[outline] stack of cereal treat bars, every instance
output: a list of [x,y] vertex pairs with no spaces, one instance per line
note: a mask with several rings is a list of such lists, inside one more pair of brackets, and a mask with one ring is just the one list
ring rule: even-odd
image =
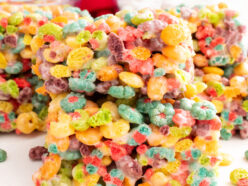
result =
[[[224,3],[216,7],[199,7],[191,8],[183,7],[167,10],[144,9],[137,11],[122,10],[114,15],[109,14],[94,18],[85,10],[70,6],[54,6],[40,7],[18,6],[14,12],[13,6],[4,5],[0,13],[0,100],[0,131],[7,132],[15,129],[17,133],[30,134],[34,129],[42,130],[47,129],[45,148],[39,147],[30,150],[31,159],[43,159],[43,166],[32,176],[35,186],[136,186],[217,186],[218,165],[224,160],[219,151],[219,138],[229,139],[235,131],[240,131],[241,137],[246,138],[248,134],[248,122],[246,118],[248,109],[247,92],[248,65],[246,61],[247,55],[241,41],[246,28],[236,20],[237,13],[227,8]],[[233,176],[235,185],[240,179],[248,182],[248,175],[241,171],[236,171]]]

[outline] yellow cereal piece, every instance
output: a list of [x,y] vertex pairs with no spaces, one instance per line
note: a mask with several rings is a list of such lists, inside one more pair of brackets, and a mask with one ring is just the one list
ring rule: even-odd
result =
[[151,54],[150,50],[144,47],[141,46],[133,48],[131,52],[134,57],[139,60],[147,60],[151,55]]
[[31,49],[29,48],[31,47],[27,47],[21,51],[20,54],[21,57],[27,59],[31,59],[33,57],[33,53]]
[[161,33],[161,38],[164,42],[164,43],[168,45],[175,46],[182,42],[186,40],[189,35],[188,32],[185,31],[187,28],[184,26],[180,24],[171,24],[166,27],[165,27]]
[[102,135],[99,128],[90,128],[85,131],[79,132],[77,130],[76,134],[76,138],[81,142],[87,145],[94,145],[100,142],[103,136]]
[[93,52],[90,48],[86,47],[82,47],[82,48],[73,49],[69,54],[67,60],[67,64],[71,70],[78,70],[82,69],[83,65],[93,57]]
[[69,36],[65,39],[66,45],[67,45],[72,48],[74,49],[82,47],[81,46],[81,44],[77,41],[75,36]]
[[27,112],[31,112],[33,108],[33,105],[30,103],[25,103],[21,104],[18,108],[16,112],[18,114]]
[[34,53],[35,55],[38,50],[44,43],[43,39],[42,39],[37,36],[33,37],[33,38],[30,42],[30,46],[33,53]]
[[120,119],[120,116],[118,112],[118,108],[116,104],[110,101],[106,101],[108,102],[104,102],[101,107],[101,108],[108,109],[111,113],[113,121],[116,121]]
[[191,57],[191,54],[189,50],[179,45],[175,46],[167,46],[162,49],[162,54],[167,57],[171,59],[176,61],[178,63],[185,63],[187,59]]
[[197,82],[193,84],[195,85],[195,86],[198,94],[203,92],[207,87],[207,85],[205,83],[201,82]]
[[102,164],[105,166],[107,166],[111,164],[112,160],[110,157],[111,156],[104,156],[102,159]]
[[71,76],[71,72],[68,66],[62,65],[57,65],[53,66],[51,69],[50,67],[50,72],[52,76],[57,77],[55,78],[69,77]]
[[26,45],[30,45],[32,40],[32,36],[28,34],[25,34],[23,39],[23,43]]
[[217,111],[217,113],[221,113],[223,109],[224,105],[222,101],[216,100],[215,100],[210,101],[214,104]]
[[232,45],[230,48],[230,53],[233,58],[236,59],[239,57],[242,51],[241,47],[240,47],[236,45]]
[[8,113],[12,111],[13,111],[14,107],[13,106],[10,102],[4,101],[0,101],[0,111],[2,111]]
[[70,116],[65,113],[60,113],[59,116],[58,120],[60,121],[56,122],[51,122],[50,125],[50,129],[49,129],[51,133],[51,135],[52,135],[57,138],[63,138],[71,135],[75,133],[73,128],[72,128],[70,124],[71,118]]
[[216,74],[221,76],[225,73],[224,72],[221,68],[215,67],[204,67],[203,70],[206,74],[211,74],[209,73]]
[[34,131],[39,124],[39,120],[38,115],[34,112],[26,112],[28,113],[23,113],[19,114],[16,120],[16,128],[21,132],[25,134],[29,134]]
[[181,164],[182,163],[178,160],[176,160],[172,162],[168,162],[165,167],[161,168],[161,169],[164,174],[169,173],[169,174],[176,173],[178,170]]
[[67,24],[68,22],[68,18],[63,16],[59,16],[54,18],[51,20],[51,22],[56,23],[62,23]]
[[219,165],[222,166],[229,166],[232,162],[233,159],[229,154],[225,153],[220,153],[221,157],[221,161]]
[[44,85],[40,87],[35,90],[38,94],[46,95],[47,91],[46,90],[45,85]]
[[155,186],[163,186],[169,181],[169,177],[165,176],[162,172],[156,172],[151,176],[150,180],[151,184]]
[[138,75],[134,73],[130,72],[121,72],[119,75],[120,80],[129,86],[135,88],[140,88],[144,86],[144,83],[141,77]]
[[0,69],[5,69],[7,66],[7,61],[5,57],[1,51],[0,54]]
[[214,81],[221,81],[221,76],[217,74],[209,73],[210,74],[205,74],[203,77],[203,81],[207,83],[207,82]]
[[190,149],[190,148],[193,144],[192,140],[188,139],[184,139],[180,141],[178,141],[175,145],[175,150],[176,152],[180,152],[185,151]]
[[224,93],[225,97],[229,98],[233,98],[239,95],[240,93],[240,89],[237,87],[233,87],[227,86],[229,87],[225,87]]
[[242,76],[247,76],[248,74],[248,62],[244,62],[239,64],[234,68],[234,74]]
[[188,98],[190,98],[194,96],[198,93],[196,86],[193,84],[187,84],[186,87],[186,91],[184,92],[184,96]]

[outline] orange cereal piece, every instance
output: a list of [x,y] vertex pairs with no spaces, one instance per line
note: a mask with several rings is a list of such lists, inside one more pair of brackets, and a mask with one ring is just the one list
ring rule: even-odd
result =
[[97,78],[101,81],[111,81],[117,79],[118,75],[118,74],[114,66],[105,66],[101,68],[97,73]]
[[151,55],[151,54],[150,50],[144,47],[138,46],[140,47],[135,47],[134,50],[133,48],[131,52],[134,57],[139,60],[147,60]]
[[148,82],[147,87],[147,93],[149,98],[153,100],[161,100],[163,99],[163,95],[167,92],[167,82],[166,78],[162,76],[163,77],[151,77]]
[[76,138],[81,142],[87,145],[94,145],[98,144],[101,140],[103,136],[102,135],[99,128],[90,128],[85,131],[79,132],[77,130],[76,134]]
[[40,169],[39,171],[41,174],[41,179],[45,180],[49,180],[50,179],[57,174],[60,168],[61,164],[61,159],[59,155],[55,154],[50,154],[45,160],[43,165]]

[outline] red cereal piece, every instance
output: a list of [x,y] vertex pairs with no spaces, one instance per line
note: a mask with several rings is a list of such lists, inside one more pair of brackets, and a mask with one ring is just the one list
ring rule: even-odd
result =
[[55,41],[55,37],[52,35],[44,35],[43,40],[46,42],[51,42]]
[[100,166],[98,169],[98,174],[102,176],[103,178],[107,173],[106,167]]
[[122,145],[126,150],[128,154],[131,154],[134,148],[134,147],[127,144],[123,144],[125,145]]
[[154,171],[150,168],[148,169],[147,169],[144,175],[146,178],[147,179],[148,179],[152,176],[153,172]]
[[23,70],[21,71],[25,72],[31,69],[31,60],[29,59],[21,59],[21,61],[23,65]]
[[122,182],[119,178],[115,177],[113,179],[113,184],[117,185],[118,186],[122,186]]
[[169,24],[174,24],[178,23],[178,19],[177,21],[174,16],[173,16],[168,13],[161,13],[160,15],[159,13],[158,19]]
[[83,162],[86,164],[92,163],[92,157],[88,156],[83,158]]
[[15,81],[19,88],[30,87],[31,87],[31,84],[26,80],[22,78],[14,78],[13,80]]
[[146,136],[137,131],[133,134],[133,139],[138,143],[140,144],[145,142],[146,140]]
[[92,159],[92,160],[91,164],[98,167],[101,165],[101,159],[100,159],[96,156],[95,155]]
[[229,119],[228,117],[229,121],[233,121],[237,118],[237,114],[233,112],[230,112],[229,115]]
[[189,127],[194,125],[195,123],[195,119],[191,116],[190,112],[185,110],[179,109],[175,109],[175,113],[173,117],[172,121],[179,126],[183,127],[188,126],[189,126]]
[[6,18],[2,18],[0,22],[0,25],[5,28],[7,27],[8,23],[8,19]]
[[204,180],[200,182],[199,186],[209,186],[209,182],[205,179]]
[[30,24],[32,20],[31,17],[25,17],[23,21],[23,22],[25,25],[29,25]]
[[103,180],[106,182],[107,182],[111,181],[111,177],[110,174],[105,174],[105,176],[103,176]]
[[147,145],[143,144],[139,146],[136,148],[136,150],[138,153],[139,154],[144,154],[147,150],[148,149]]
[[244,179],[240,179],[237,183],[237,186],[247,186],[248,184],[248,178],[242,178]]

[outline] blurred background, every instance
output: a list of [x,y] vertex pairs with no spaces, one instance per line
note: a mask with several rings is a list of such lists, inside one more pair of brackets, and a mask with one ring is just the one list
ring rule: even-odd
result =
[[240,16],[243,20],[248,22],[248,13],[247,9],[248,1],[246,0],[0,0],[0,2],[14,3],[16,4],[25,2],[26,3],[33,3],[45,5],[48,4],[70,4],[74,6],[80,7],[82,9],[86,9],[95,17],[103,14],[110,13],[114,13],[120,9],[140,9],[148,7],[153,8],[168,8],[182,4],[189,6],[200,5],[204,5],[208,4],[209,5],[216,4],[220,2],[224,2],[229,5],[229,7],[240,12]]

